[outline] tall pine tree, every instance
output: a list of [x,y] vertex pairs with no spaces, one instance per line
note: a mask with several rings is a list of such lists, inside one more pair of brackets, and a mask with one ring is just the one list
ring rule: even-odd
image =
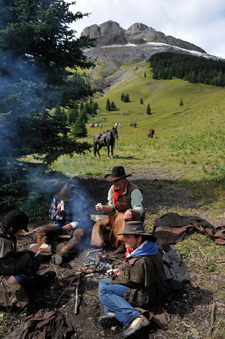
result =
[[[75,5],[75,1],[69,4],[65,1],[51,0],[0,0],[0,7],[0,172],[1,180],[0,191],[7,191],[8,184],[14,183],[15,189],[19,190],[18,178],[23,178],[27,164],[20,161],[24,157],[35,154],[35,156],[47,163],[51,163],[61,155],[88,150],[92,147],[86,143],[81,143],[71,138],[65,121],[61,124],[64,114],[62,109],[62,117],[59,119],[57,108],[55,116],[53,109],[58,107],[74,109],[80,99],[85,98],[93,93],[89,83],[77,73],[71,72],[78,67],[83,69],[93,67],[92,63],[87,60],[83,53],[83,49],[93,46],[93,41],[85,37],[76,39],[76,31],[70,28],[72,23],[84,17],[81,12],[73,13],[69,10],[69,5]],[[13,192],[11,199],[4,199],[12,208]]]
[[149,115],[151,115],[151,108],[149,103],[148,102],[146,113]]

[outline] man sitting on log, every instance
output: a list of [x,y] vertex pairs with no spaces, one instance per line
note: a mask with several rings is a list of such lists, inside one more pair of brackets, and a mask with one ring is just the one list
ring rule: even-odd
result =
[[125,248],[122,239],[123,237],[116,234],[124,230],[125,221],[144,221],[145,217],[145,213],[143,203],[143,197],[141,189],[136,185],[128,180],[126,179],[132,174],[126,174],[123,166],[114,166],[111,172],[112,173],[105,176],[105,180],[113,183],[108,192],[108,203],[104,205],[98,203],[95,207],[97,211],[102,211],[110,215],[108,215],[97,222],[93,227],[91,239],[91,246],[99,247],[103,248],[105,245],[103,234],[108,231],[109,235],[109,242],[113,247],[117,248],[117,253],[125,252]]
[[53,221],[55,221],[54,225],[47,225],[38,230],[37,235],[37,241],[40,247],[43,243],[48,244],[48,249],[45,249],[45,252],[52,253],[51,241],[55,237],[62,235],[71,235],[72,237],[69,241],[60,251],[56,252],[52,258],[53,262],[58,265],[62,264],[64,258],[69,256],[69,254],[76,252],[78,249],[78,245],[85,236],[85,232],[84,229],[88,229],[91,224],[91,222],[86,203],[85,204],[85,199],[76,192],[74,184],[72,181],[65,181],[58,184],[56,188],[57,193],[54,197],[49,210],[49,218]]

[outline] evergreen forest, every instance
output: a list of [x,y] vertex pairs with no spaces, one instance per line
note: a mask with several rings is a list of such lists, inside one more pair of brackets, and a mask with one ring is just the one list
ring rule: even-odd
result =
[[221,87],[225,86],[225,62],[221,60],[206,59],[205,57],[194,56],[174,53],[163,52],[155,54],[150,58],[150,64],[152,68],[153,76],[154,80],[162,79],[166,80],[170,80],[174,77],[188,81],[191,83],[200,83],[208,85],[221,86]]

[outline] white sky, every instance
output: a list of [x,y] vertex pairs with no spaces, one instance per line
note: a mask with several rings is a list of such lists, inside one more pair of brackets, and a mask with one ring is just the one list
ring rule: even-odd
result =
[[[109,20],[117,22],[122,28],[127,29],[135,23],[142,23],[166,34],[192,43],[202,48],[209,54],[221,57],[225,59],[225,0],[76,0],[76,5],[70,6],[70,10],[74,12],[91,13],[89,16],[79,20],[72,26],[77,32],[76,36],[79,37],[84,28],[94,24],[99,25]],[[67,0],[69,4],[73,0]]]

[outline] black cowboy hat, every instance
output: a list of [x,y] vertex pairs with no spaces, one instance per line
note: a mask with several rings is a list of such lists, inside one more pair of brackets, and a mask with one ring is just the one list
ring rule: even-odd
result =
[[72,201],[77,193],[75,189],[74,183],[71,181],[66,181],[58,184],[56,188],[57,192],[56,195],[57,195],[59,199],[64,200],[62,201],[67,202]]
[[13,227],[11,228],[15,231],[16,230],[22,229],[26,231],[26,232],[30,232],[29,231],[27,227],[29,222],[29,218],[23,211],[17,210],[13,210],[7,214],[4,218],[4,222],[7,226],[7,228]]
[[152,239],[153,235],[152,232],[145,231],[144,226],[144,224],[140,221],[129,221],[125,223],[124,231],[117,233],[117,235],[135,235],[151,237]]
[[130,174],[126,175],[125,170],[123,166],[116,166],[112,168],[111,174],[109,174],[105,175],[105,179],[108,181],[114,181],[124,178],[131,176],[133,174]]

